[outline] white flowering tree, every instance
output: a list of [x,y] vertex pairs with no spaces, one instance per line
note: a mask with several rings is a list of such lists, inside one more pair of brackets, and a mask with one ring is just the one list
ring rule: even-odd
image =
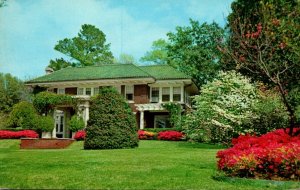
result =
[[250,83],[249,79],[233,71],[228,72],[220,72],[215,80],[203,86],[201,94],[194,97],[194,110],[189,114],[187,116],[185,124],[185,129],[187,134],[190,139],[198,141],[227,142],[234,136],[241,134],[249,133],[253,132],[251,121],[258,116],[253,111],[253,106],[258,100],[257,98],[256,87]]

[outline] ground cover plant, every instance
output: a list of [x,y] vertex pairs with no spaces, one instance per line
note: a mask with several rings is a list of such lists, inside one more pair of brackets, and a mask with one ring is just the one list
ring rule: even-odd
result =
[[[260,137],[248,135],[244,135],[232,140],[233,147],[226,150],[220,151],[217,153],[218,161],[218,169],[223,171],[230,176],[247,177],[258,178],[282,180],[293,180],[300,181],[300,135],[291,137],[287,134],[289,130],[279,129],[260,136]],[[300,130],[300,128],[294,128],[295,133]]]
[[215,154],[223,147],[214,145],[200,144],[193,144],[182,141],[177,142],[165,141],[140,141],[138,148],[132,149],[88,150],[83,150],[83,141],[75,141],[68,149],[46,150],[38,150],[34,149],[30,150],[19,149],[20,140],[0,140],[0,188],[23,189],[197,189],[214,190],[218,189],[229,190],[241,189],[239,190],[288,189],[293,189],[300,188],[299,184],[290,182],[282,182],[240,179],[232,178],[227,178],[223,176],[215,176],[217,171]]

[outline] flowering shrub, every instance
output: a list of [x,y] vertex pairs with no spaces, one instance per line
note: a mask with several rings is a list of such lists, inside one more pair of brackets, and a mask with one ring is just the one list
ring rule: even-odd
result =
[[83,140],[85,139],[86,133],[84,130],[80,130],[76,132],[74,136],[74,139],[78,141]]
[[141,130],[139,130],[138,133],[138,138],[141,140],[152,140],[156,138],[157,134],[158,133],[152,132]]
[[[237,138],[232,140],[233,147],[226,150],[220,151],[217,153],[218,163],[218,169],[222,170],[230,176],[249,177],[272,179],[289,179],[300,180],[300,135],[292,137],[287,134],[282,128],[277,130],[273,131],[259,137],[247,135],[242,135]],[[295,132],[299,130],[300,128],[296,128]]]
[[175,131],[162,131],[164,132],[159,132],[158,135],[158,139],[161,140],[177,141],[181,140],[183,138],[183,134],[181,132]]
[[26,130],[20,131],[14,132],[16,131],[0,130],[0,139],[11,139],[28,138],[38,138],[39,134],[32,130]]

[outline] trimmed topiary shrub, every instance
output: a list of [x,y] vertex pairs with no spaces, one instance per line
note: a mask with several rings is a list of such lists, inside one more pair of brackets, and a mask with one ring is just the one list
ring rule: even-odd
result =
[[54,119],[52,117],[48,116],[38,116],[37,119],[37,124],[35,130],[40,133],[43,132],[49,132],[53,131],[54,127]]
[[80,117],[76,115],[75,115],[73,116],[72,116],[69,122],[70,128],[70,129],[72,132],[76,132],[83,129],[85,127],[85,123],[82,117]]
[[90,111],[90,115],[87,128],[86,129],[86,137],[84,143],[84,149],[106,149],[129,148],[138,147],[138,139],[136,122],[131,110],[128,104],[125,100],[115,89],[111,88],[104,88],[100,90],[100,94],[91,100]]

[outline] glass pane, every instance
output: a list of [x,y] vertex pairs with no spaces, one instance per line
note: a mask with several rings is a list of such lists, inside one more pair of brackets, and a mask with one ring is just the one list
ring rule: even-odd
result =
[[133,94],[134,89],[133,86],[126,86],[126,94]]
[[126,99],[129,100],[133,100],[133,94],[126,94]]
[[163,102],[170,101],[170,95],[162,95],[162,100]]
[[179,87],[174,87],[173,90],[173,94],[181,94],[181,88]]
[[151,91],[152,95],[151,100],[153,102],[158,102],[159,100],[159,88],[152,88],[152,93]]
[[86,95],[91,95],[91,88],[86,88]]
[[181,101],[181,95],[179,94],[174,94],[173,97],[173,101],[177,101],[177,102]]
[[59,88],[58,90],[58,94],[65,94],[65,89],[63,88]]
[[83,88],[78,88],[77,91],[77,95],[83,95]]
[[94,88],[94,95],[100,94],[99,93],[99,87],[95,87],[97,88]]
[[163,87],[162,90],[162,94],[170,94],[170,88],[168,87]]

